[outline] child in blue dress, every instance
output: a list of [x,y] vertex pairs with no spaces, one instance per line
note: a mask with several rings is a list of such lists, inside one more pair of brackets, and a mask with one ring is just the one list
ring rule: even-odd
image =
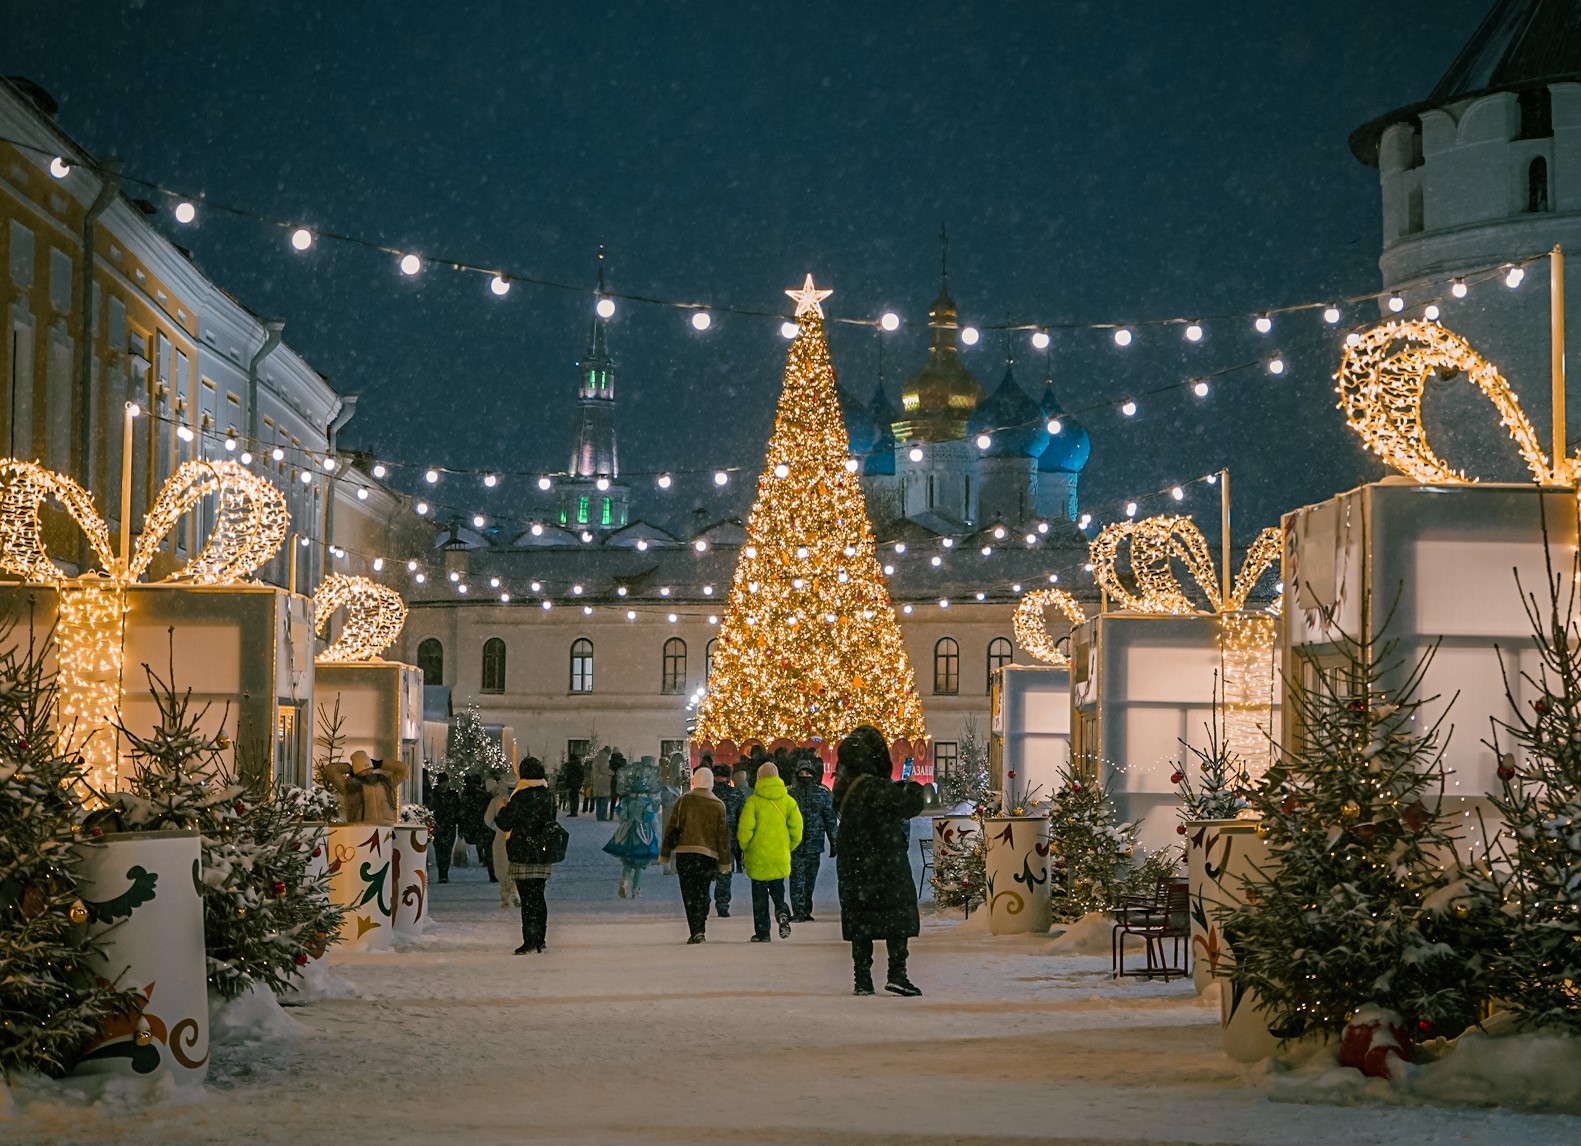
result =
[[617,773],[617,827],[602,850],[622,861],[622,869],[618,891],[620,897],[639,898],[642,872],[659,855],[658,813],[661,805],[660,776],[655,756],[645,756],[634,763],[629,763]]

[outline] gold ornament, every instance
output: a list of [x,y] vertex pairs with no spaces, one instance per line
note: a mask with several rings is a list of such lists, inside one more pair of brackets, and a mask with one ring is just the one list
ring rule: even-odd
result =
[[1268,826],[1265,822],[1260,821],[1255,824],[1255,833],[1259,839],[1267,839],[1270,834],[1270,830]]
[[248,908],[244,905],[242,905],[237,907],[235,912],[236,918],[240,920],[246,918],[248,914]]
[[[700,743],[824,739],[833,743],[861,724],[873,724],[890,740],[905,738],[916,748],[928,736],[920,697],[877,556],[859,474],[847,468],[849,446],[825,336],[821,300],[829,296],[809,281],[795,296],[798,331],[790,346],[773,430],[716,646],[709,687],[697,714],[694,739]],[[821,623],[831,615],[844,623]]]
[[[1232,585],[1229,600],[1223,599],[1209,544],[1189,516],[1165,515],[1108,524],[1088,545],[1094,578],[1103,590],[1124,609],[1151,614],[1191,615],[1203,611],[1188,597],[1173,567],[1173,559],[1182,561],[1215,612],[1241,611],[1254,585],[1280,553],[1282,534],[1276,526],[1263,530],[1253,542]],[[1121,542],[1128,542],[1131,574],[1137,586],[1135,592],[1121,580],[1116,567]]]
[[69,908],[68,915],[71,922],[76,925],[82,925],[88,922],[89,916],[88,908],[82,900],[78,899]]
[[339,638],[316,657],[317,663],[339,663],[368,661],[378,656],[398,639],[407,616],[407,608],[400,594],[367,578],[331,573],[322,580],[315,595],[314,631],[321,637],[325,635],[332,615],[343,605],[347,610],[346,620]]
[[1354,801],[1346,801],[1340,808],[1341,817],[1346,820],[1353,820],[1358,819],[1361,814],[1361,809],[1358,803]]
[[153,1032],[151,1026],[145,1017],[139,1016],[134,1029],[133,1039],[135,1044],[140,1047],[148,1046],[153,1040]]
[[1339,407],[1367,447],[1400,473],[1425,483],[1460,484],[1472,480],[1438,456],[1427,442],[1420,406],[1428,380],[1438,373],[1464,374],[1491,402],[1537,482],[1552,485],[1570,484],[1578,459],[1557,459],[1551,463],[1507,380],[1462,337],[1431,321],[1410,320],[1385,322],[1366,333],[1345,350],[1338,373]]
[[[0,571],[58,588],[57,654],[59,659],[57,740],[62,754],[80,756],[88,767],[88,783],[102,792],[119,786],[113,734],[121,697],[127,586],[139,580],[159,553],[170,531],[208,496],[215,496],[214,527],[195,557],[163,580],[218,585],[244,579],[274,554],[289,530],[289,511],[283,494],[271,483],[231,461],[193,461],[182,464],[161,489],[144,518],[144,528],[131,554],[115,555],[105,521],[98,514],[88,493],[70,478],[28,461],[0,459]],[[67,577],[46,554],[40,511],[45,499],[53,499],[82,530],[104,573]]]
[[1466,919],[1472,913],[1469,905],[1462,901],[1457,901],[1452,906],[1452,911],[1456,918],[1461,919]]
[[1057,589],[1043,589],[1028,593],[1016,608],[1013,618],[1013,630],[1017,645],[1028,655],[1057,667],[1070,667],[1070,658],[1051,637],[1044,619],[1044,613],[1049,605],[1056,606],[1073,625],[1086,621],[1085,611],[1070,593]]

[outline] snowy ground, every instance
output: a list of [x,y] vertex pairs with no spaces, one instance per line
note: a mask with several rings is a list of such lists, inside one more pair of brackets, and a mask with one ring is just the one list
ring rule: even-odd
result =
[[858,1144],[1044,1142],[1077,1143],[1579,1143],[1581,1118],[1430,1106],[1295,1104],[1271,1101],[1260,1071],[1243,1071],[1220,1052],[1216,1010],[1199,1003],[1189,985],[1110,981],[1107,958],[1047,954],[1048,939],[993,940],[976,924],[933,916],[913,946],[912,978],[927,992],[920,998],[851,998],[848,950],[839,940],[832,863],[825,862],[812,925],[799,925],[790,941],[751,946],[748,884],[738,875],[732,919],[711,921],[707,945],[687,946],[675,879],[651,868],[640,901],[615,898],[616,863],[597,851],[611,825],[571,819],[572,853],[550,884],[549,954],[515,958],[519,917],[498,907],[497,889],[476,868],[459,870],[432,898],[439,923],[421,945],[393,954],[345,957],[336,968],[358,994],[290,1010],[301,1029],[284,1037],[214,1046],[209,1084],[199,1097],[106,1098],[91,1107],[54,1087],[26,1087],[8,1117],[0,1094],[0,1141],[7,1143],[334,1143],[459,1142]]

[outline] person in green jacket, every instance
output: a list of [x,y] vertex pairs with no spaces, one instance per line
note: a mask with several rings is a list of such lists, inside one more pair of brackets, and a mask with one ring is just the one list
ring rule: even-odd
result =
[[803,824],[801,813],[772,762],[765,762],[758,768],[756,784],[742,806],[737,825],[737,837],[743,854],[743,864],[751,882],[754,923],[752,942],[770,942],[769,899],[773,899],[780,938],[789,938],[791,921],[785,893],[785,880],[791,869],[791,852],[801,843]]

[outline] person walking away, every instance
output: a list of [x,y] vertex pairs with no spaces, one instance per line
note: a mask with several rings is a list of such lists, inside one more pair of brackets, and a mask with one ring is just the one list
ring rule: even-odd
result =
[[820,781],[822,766],[821,760],[803,758],[796,766],[795,784],[790,791],[803,819],[803,837],[791,856],[789,895],[792,922],[813,922],[812,903],[826,838],[831,857],[836,856],[836,818],[830,793]]
[[449,883],[448,876],[461,815],[461,796],[450,786],[448,773],[439,773],[429,799],[429,806],[435,818],[434,838],[435,842],[433,849],[438,867],[438,883]]
[[597,821],[607,821],[609,817],[609,803],[612,790],[613,775],[610,768],[611,750],[605,747],[597,753],[593,761],[590,774],[593,791],[593,807]]
[[548,911],[545,896],[546,884],[552,872],[549,830],[556,827],[554,799],[548,788],[542,763],[532,756],[521,760],[518,771],[520,778],[509,799],[496,815],[496,822],[507,835],[506,846],[509,863],[506,874],[516,885],[520,901],[523,941],[514,954],[545,953]]
[[558,779],[560,784],[562,805],[571,817],[577,816],[581,797],[581,791],[584,781],[584,768],[582,759],[577,755],[571,754],[562,766]]
[[[729,918],[733,888],[733,874],[741,868],[741,854],[737,836],[739,817],[746,795],[744,788],[734,786],[731,782],[731,769],[725,765],[713,765],[712,770],[715,777],[714,791],[725,805],[727,814],[727,829],[730,838],[731,858],[729,869],[721,874],[714,884],[714,901],[716,913],[719,918]],[[712,761],[706,753],[703,759]]]
[[619,897],[639,898],[642,872],[658,856],[660,849],[658,826],[658,768],[654,756],[644,756],[636,764],[625,764],[617,770],[621,785],[621,798],[616,816],[618,825],[603,850],[621,860],[622,869],[618,890]]
[[713,791],[715,779],[710,767],[699,767],[692,775],[688,792],[677,800],[665,817],[660,854],[661,861],[668,862],[673,858],[679,881],[684,909],[689,929],[688,944],[705,943],[710,885],[717,876],[728,880],[732,862],[725,804]]
[[785,879],[789,875],[791,853],[801,842],[803,830],[802,817],[795,801],[788,794],[773,762],[765,762],[760,767],[752,794],[744,801],[738,824],[737,834],[747,875],[751,881],[754,927],[752,942],[769,942],[769,902],[772,897],[780,938],[787,939],[791,932],[790,912],[785,901]]
[[921,932],[917,896],[907,852],[908,821],[924,809],[924,790],[916,782],[891,780],[893,763],[881,733],[870,725],[859,726],[838,746],[838,773],[832,797],[839,820],[839,847],[836,861],[843,937],[852,944],[855,995],[873,995],[872,965],[875,940],[884,940],[888,958],[887,992],[914,997],[922,992],[907,978],[908,940]]
[[493,867],[492,840],[493,832],[483,824],[490,797],[482,777],[477,774],[470,774],[466,777],[462,794],[462,810],[461,833],[466,842],[476,848],[479,862],[488,869],[490,882],[495,882],[498,876]]
[[[484,818],[485,826],[493,832],[491,847],[493,866],[492,870],[497,873],[506,871],[509,865],[507,842],[508,833],[497,826],[497,814],[513,793],[513,787],[508,777],[502,777],[493,785],[493,796],[485,811]],[[519,895],[512,880],[508,878],[499,881],[501,909],[519,905]]]

